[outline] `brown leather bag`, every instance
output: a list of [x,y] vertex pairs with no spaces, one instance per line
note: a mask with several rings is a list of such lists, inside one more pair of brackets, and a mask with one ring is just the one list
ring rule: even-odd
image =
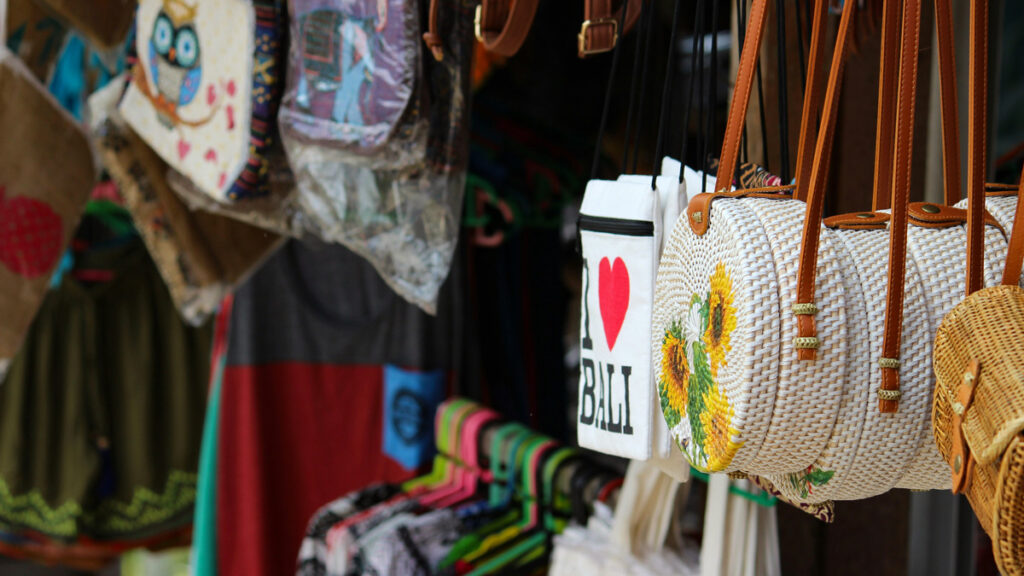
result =
[[952,470],[952,492],[965,494],[981,524],[991,538],[996,562],[1003,575],[1024,574],[1024,291],[1019,287],[1024,249],[1024,210],[1020,210],[1019,199],[1024,193],[1024,173],[1017,193],[1018,198],[1001,285],[980,290],[984,252],[983,222],[987,84],[987,1],[971,0],[971,118],[968,184],[968,297],[945,316],[936,336],[934,366],[937,381],[933,403],[933,430],[937,447]]

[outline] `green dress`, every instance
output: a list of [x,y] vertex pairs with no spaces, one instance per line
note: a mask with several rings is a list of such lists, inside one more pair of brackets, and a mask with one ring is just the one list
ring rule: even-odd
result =
[[0,530],[10,533],[28,533],[59,541],[144,542],[189,525],[195,500],[198,458],[209,375],[210,327],[192,328],[181,321],[155,267],[139,241],[131,240],[128,244],[79,256],[75,269],[113,270],[113,280],[87,286],[68,274],[47,297],[0,390]]

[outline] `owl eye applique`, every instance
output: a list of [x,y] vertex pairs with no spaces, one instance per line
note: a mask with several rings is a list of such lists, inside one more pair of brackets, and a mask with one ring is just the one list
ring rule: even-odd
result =
[[169,18],[164,14],[160,14],[155,23],[152,36],[152,40],[158,54],[165,56],[169,53],[171,47],[174,39],[174,31],[173,26]]
[[176,58],[179,65],[188,69],[197,63],[199,56],[199,45],[196,33],[191,26],[180,28],[175,40]]

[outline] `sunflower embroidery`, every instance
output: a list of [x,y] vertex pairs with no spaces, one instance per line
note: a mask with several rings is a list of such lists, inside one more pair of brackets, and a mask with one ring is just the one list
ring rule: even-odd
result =
[[733,426],[734,410],[727,397],[717,386],[713,385],[704,398],[704,411],[699,415],[704,434],[703,448],[707,459],[707,469],[714,471],[725,470],[744,443],[733,440],[740,433]]
[[678,326],[674,325],[667,330],[663,339],[659,393],[661,397],[662,410],[670,427],[675,426],[685,411],[690,374],[686,355],[685,342],[682,338]]
[[718,368],[725,364],[725,357],[731,347],[730,339],[732,331],[736,328],[736,312],[731,278],[723,263],[718,263],[710,279],[710,289],[707,302],[708,310],[708,321],[703,337],[704,342],[710,361],[712,376],[717,377]]

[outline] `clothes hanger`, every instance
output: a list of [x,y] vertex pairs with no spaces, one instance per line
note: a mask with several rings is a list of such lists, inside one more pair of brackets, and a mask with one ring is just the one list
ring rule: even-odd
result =
[[507,513],[459,539],[446,556],[438,565],[436,571],[440,572],[466,557],[478,548],[485,538],[515,523],[519,515],[519,510],[508,505],[511,499],[504,484],[509,481],[509,474],[514,475],[514,465],[506,466],[508,455],[513,449],[512,445],[519,437],[526,438],[534,432],[515,421],[500,426],[493,432],[489,445],[489,476],[490,488],[488,496],[489,509],[493,511],[506,509]]
[[[477,547],[463,555],[461,561],[476,562],[487,555],[493,550],[504,545],[518,536],[530,525],[530,495],[528,478],[530,473],[531,456],[543,443],[553,441],[528,429],[527,434],[514,439],[510,454],[510,470],[508,475],[509,489],[505,496],[510,506],[513,497],[517,492],[522,503],[521,509],[511,508],[516,511],[509,523],[493,526],[493,530],[481,529],[479,533],[480,539]],[[524,480],[518,490],[516,484],[519,479]]]
[[551,535],[540,521],[540,503],[541,496],[539,491],[538,473],[542,467],[544,456],[557,448],[557,443],[550,439],[540,438],[531,442],[524,454],[528,462],[527,466],[523,467],[521,482],[525,491],[523,495],[523,519],[514,527],[520,531],[515,534],[511,529],[507,532],[515,535],[511,539],[503,543],[506,548],[490,556],[482,558],[475,568],[468,576],[480,576],[493,573],[507,566],[514,566],[527,557],[537,548],[546,546]]
[[475,494],[480,474],[479,464],[477,460],[477,439],[482,426],[499,418],[498,413],[488,409],[481,409],[468,416],[462,427],[456,446],[460,464],[455,484],[452,489],[439,492],[421,500],[424,505],[440,508],[450,507],[471,498]]
[[[420,491],[441,482],[444,477],[447,456],[438,451],[434,458],[431,472],[427,475],[415,478],[402,484],[401,489],[408,493]],[[454,397],[443,401],[435,413],[435,445],[439,446],[443,443],[452,411],[471,401],[460,397]]]

